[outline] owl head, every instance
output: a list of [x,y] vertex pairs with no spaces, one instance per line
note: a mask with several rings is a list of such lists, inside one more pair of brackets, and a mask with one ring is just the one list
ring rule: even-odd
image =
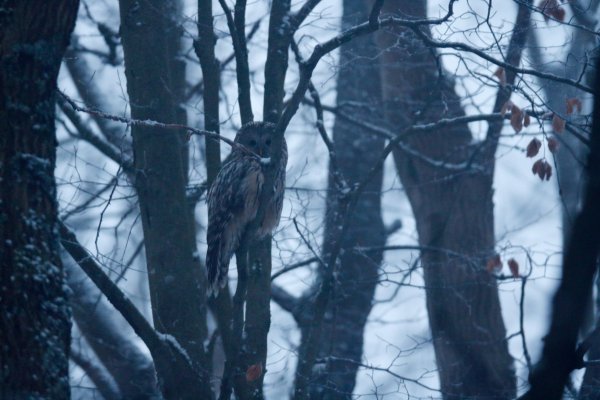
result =
[[249,150],[263,158],[267,158],[271,156],[271,147],[272,137],[275,131],[276,125],[272,123],[259,121],[260,122],[251,122],[244,125],[237,133],[234,142],[241,144]]

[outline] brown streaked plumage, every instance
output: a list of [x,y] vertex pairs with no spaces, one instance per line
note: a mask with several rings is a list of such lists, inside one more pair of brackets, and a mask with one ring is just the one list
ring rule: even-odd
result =
[[[208,277],[208,294],[216,296],[220,289],[226,285],[230,259],[238,248],[241,237],[249,223],[255,219],[259,206],[259,199],[264,181],[263,165],[257,157],[270,158],[272,153],[271,140],[275,127],[273,123],[259,122],[252,122],[243,126],[236,135],[235,142],[243,146],[254,154],[234,146],[210,188],[207,196],[209,220],[207,234],[208,248],[206,258]],[[261,224],[255,235],[258,240],[272,232],[278,224],[281,216],[285,182],[285,170],[287,162],[287,146],[284,138],[282,145],[282,158],[277,168],[273,193]]]

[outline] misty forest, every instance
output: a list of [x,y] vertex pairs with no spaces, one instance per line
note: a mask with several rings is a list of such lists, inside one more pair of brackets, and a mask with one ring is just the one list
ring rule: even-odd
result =
[[0,400],[51,399],[192,399],[196,400],[473,399],[600,399],[600,280],[597,271],[600,248],[600,100],[600,0],[0,0]]

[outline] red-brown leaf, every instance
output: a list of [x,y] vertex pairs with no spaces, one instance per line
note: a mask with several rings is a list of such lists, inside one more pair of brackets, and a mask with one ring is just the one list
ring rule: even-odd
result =
[[522,130],[523,126],[523,113],[521,109],[517,106],[513,104],[511,108],[511,117],[510,121],[511,125],[515,131],[517,133],[518,133]]
[[552,137],[547,140],[547,144],[548,148],[551,153],[555,153],[558,151],[559,147],[559,142],[554,138]]
[[262,374],[262,366],[259,362],[258,364],[254,364],[248,367],[246,373],[246,381],[248,382],[252,382],[258,379],[259,379]]
[[555,113],[552,119],[552,124],[553,130],[557,133],[563,133],[566,125],[566,121],[562,118],[560,117],[556,114]]
[[552,168],[550,164],[545,160],[543,159],[539,159],[533,164],[532,169],[532,173],[539,176],[540,180],[549,180],[552,175]]
[[576,109],[578,113],[580,113],[582,109],[582,103],[580,99],[578,98],[570,98],[566,100],[566,113],[567,115],[571,115],[575,110]]
[[538,7],[544,16],[544,19],[547,23],[551,16],[552,17],[560,21],[564,20],[565,16],[564,14],[565,10],[559,5],[557,0],[543,0],[539,2]]
[[519,265],[517,261],[512,258],[508,261],[508,266],[511,273],[514,278],[518,278],[520,276],[519,271]]
[[530,142],[527,147],[526,152],[526,156],[530,158],[533,157],[538,154],[539,151],[542,145],[541,140],[540,142],[537,138],[533,138]]
[[493,76],[497,77],[498,80],[501,86],[504,86],[506,83],[506,74],[504,68],[500,67],[498,67],[494,73]]
[[565,9],[562,7],[558,7],[553,10],[552,9],[551,15],[557,20],[561,22],[563,22],[566,14]]
[[533,164],[532,169],[532,173],[535,175],[542,176],[539,174],[543,174],[545,169],[545,168],[543,165],[544,161],[543,159],[539,159]]
[[528,127],[530,124],[530,116],[529,114],[525,114],[524,121],[524,123],[523,123],[525,127]]
[[492,273],[500,270],[502,265],[500,255],[497,254],[487,260],[486,267],[487,272]]
[[549,181],[551,176],[552,176],[552,168],[550,164],[546,162],[545,161],[545,166],[544,164],[545,170],[545,178],[548,182]]

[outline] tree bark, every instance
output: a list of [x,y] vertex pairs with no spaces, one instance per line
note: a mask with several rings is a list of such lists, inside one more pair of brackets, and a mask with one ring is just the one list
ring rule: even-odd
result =
[[[394,158],[399,175],[408,195],[415,216],[420,245],[447,250],[462,256],[451,256],[444,252],[422,251],[421,262],[424,272],[429,320],[439,373],[442,393],[445,399],[461,399],[482,396],[506,399],[513,398],[516,393],[514,371],[506,340],[495,278],[485,269],[486,261],[494,255],[493,182],[492,169],[455,171],[430,164],[399,149],[394,151]],[[382,83],[388,123],[401,129],[416,123],[434,122],[439,119],[464,115],[459,99],[454,90],[454,82],[444,75],[433,50],[424,47],[412,33],[401,29],[391,29],[378,35],[383,66]],[[408,136],[402,141],[427,157],[451,163],[467,162],[470,156],[472,139],[468,125],[446,127],[430,133]],[[384,5],[383,12],[400,13],[416,18],[426,18],[426,1],[405,2],[400,6]]]
[[[562,62],[551,63],[544,59],[536,34],[530,36],[529,50],[531,64],[538,70],[576,80],[585,72],[584,78],[588,87],[593,87],[594,56],[590,59],[589,54],[596,45],[596,39],[593,31],[596,21],[588,19],[594,15],[600,2],[596,0],[584,0],[570,3],[574,19],[576,23],[589,29],[574,28],[570,48]],[[578,138],[568,132],[564,135],[555,135],[561,145],[555,156],[557,169],[557,177],[562,207],[563,248],[567,245],[575,218],[580,210],[585,183],[584,162],[589,148]],[[564,116],[566,111],[566,99],[577,98],[584,101],[586,94],[570,86],[548,80],[540,82],[545,99],[545,103],[548,108]],[[600,368],[592,364],[586,369],[579,395],[581,399],[592,399],[600,393]],[[584,337],[593,327],[594,323],[598,324],[598,300],[594,303],[593,294],[589,298],[581,333]],[[587,357],[595,360],[600,358],[600,343],[595,340]],[[580,115],[573,115],[567,118],[569,123],[584,123],[584,117]],[[582,64],[581,60],[590,60]]]
[[[380,247],[385,245],[386,237],[381,214],[381,189],[383,174],[381,168],[374,176],[357,201],[343,239],[342,250],[336,272],[336,278],[323,323],[319,341],[318,357],[323,368],[315,368],[309,389],[310,399],[347,399],[351,397],[363,351],[363,335],[378,280],[378,269],[382,260],[382,250],[368,254],[358,253],[353,249],[358,246]],[[341,47],[337,88],[338,111],[349,114],[368,123],[379,124],[382,117],[382,106],[379,63],[373,36],[369,35],[349,42]],[[335,229],[335,215],[340,212],[339,196],[343,195],[336,173],[350,187],[359,183],[376,163],[384,146],[384,140],[360,129],[350,122],[337,117],[333,131],[333,149],[335,153],[335,162],[330,162],[326,209],[325,237],[331,237]],[[366,3],[353,0],[345,0],[342,21],[342,31],[369,19],[370,9]],[[312,319],[302,319],[299,324],[303,332],[299,355],[303,356],[307,338],[307,324],[311,324]],[[327,241],[323,243],[323,259],[327,259],[333,244]],[[324,271],[320,267],[316,286],[322,283]],[[314,291],[309,291],[303,302],[309,302]],[[342,360],[353,360],[354,364]]]
[[0,1],[0,314],[0,398],[68,398],[70,394],[68,371],[68,357],[70,341],[70,312],[59,253],[55,173],[56,141],[54,120],[56,81],[61,61],[74,26],[79,1],[75,0],[49,2],[43,1]]
[[[154,326],[159,332],[172,335],[186,351],[195,369],[199,371],[199,382],[182,382],[178,393],[165,393],[165,397],[182,398],[211,398],[208,363],[203,347],[207,334],[206,313],[205,275],[197,258],[193,217],[185,196],[188,157],[186,139],[183,133],[145,126],[132,126],[135,165],[137,172],[135,184],[139,199],[146,252]],[[133,118],[155,120],[160,122],[185,124],[185,112],[180,106],[185,79],[185,64],[178,59],[181,35],[180,27],[176,24],[178,3],[165,0],[120,0],[121,30],[126,68],[127,86]]]
[[[590,141],[590,150],[586,165],[587,182],[582,207],[573,224],[570,237],[564,254],[561,283],[553,300],[552,319],[548,335],[545,337],[542,358],[530,376],[531,389],[520,398],[524,400],[557,400],[562,398],[565,385],[572,370],[584,367],[583,353],[576,349],[579,331],[584,320],[585,306],[592,291],[593,277],[597,271],[600,252],[600,210],[598,206],[600,202],[600,102],[596,94],[594,101],[593,123]],[[595,92],[600,94],[600,65],[596,64]],[[592,394],[587,394],[592,398],[597,398]]]

